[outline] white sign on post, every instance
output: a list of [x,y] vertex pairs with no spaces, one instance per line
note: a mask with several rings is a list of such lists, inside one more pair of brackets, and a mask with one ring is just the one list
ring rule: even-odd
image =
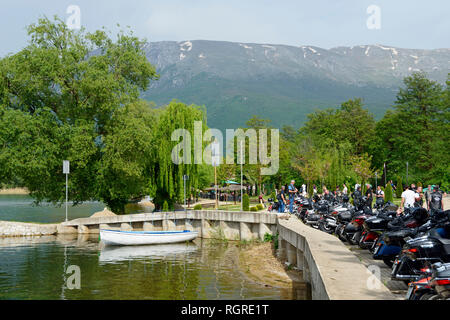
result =
[[70,162],[68,160],[64,160],[63,163],[63,174],[69,174],[70,172]]

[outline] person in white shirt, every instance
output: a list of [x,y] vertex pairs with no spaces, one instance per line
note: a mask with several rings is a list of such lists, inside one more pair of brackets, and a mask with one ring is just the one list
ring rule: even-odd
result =
[[346,185],[344,183],[343,186],[342,194],[347,195],[348,193],[348,189]]
[[384,200],[385,194],[384,196],[384,192],[381,188],[381,186],[377,186],[376,197],[379,198],[383,198]]
[[402,199],[401,203],[400,208],[410,208],[414,207],[415,198],[416,194],[413,190],[411,190],[409,186],[406,186],[406,187],[405,191],[401,194]]
[[302,195],[305,196],[306,196],[307,192],[306,191],[306,185],[304,184],[302,184]]

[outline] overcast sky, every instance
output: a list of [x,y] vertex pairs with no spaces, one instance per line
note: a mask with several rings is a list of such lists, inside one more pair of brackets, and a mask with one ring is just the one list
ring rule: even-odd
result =
[[[116,24],[131,27],[137,35],[150,41],[173,40],[222,40],[226,41],[300,45],[312,45],[324,48],[355,45],[380,44],[404,48],[420,48],[425,49],[450,48],[450,1],[446,0],[299,0],[120,0],[17,0],[11,1],[1,0],[0,39],[0,56],[20,50],[28,41],[25,26],[36,21],[38,17],[45,15],[51,17],[56,14],[65,20],[71,15],[66,13],[69,4],[79,6],[81,13],[81,24],[90,31],[104,27],[113,30],[117,30]],[[371,15],[366,12],[370,5],[377,5],[380,9],[380,29],[368,29],[367,22]]]

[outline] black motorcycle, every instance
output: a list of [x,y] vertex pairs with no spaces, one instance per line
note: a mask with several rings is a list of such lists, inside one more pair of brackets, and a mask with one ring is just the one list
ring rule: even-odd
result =
[[421,270],[428,268],[433,264],[437,262],[447,263],[450,262],[450,224],[448,215],[450,214],[447,210],[444,214],[436,214],[431,221],[437,226],[430,230],[427,234],[416,238],[407,240],[403,249],[395,260],[393,264],[391,276],[392,280],[415,281],[421,277]]

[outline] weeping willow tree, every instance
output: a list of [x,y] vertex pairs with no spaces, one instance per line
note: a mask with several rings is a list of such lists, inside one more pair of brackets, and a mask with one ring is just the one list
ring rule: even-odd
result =
[[[180,102],[173,101],[162,110],[161,110],[155,132],[155,146],[153,157],[155,159],[151,177],[152,193],[156,207],[160,208],[166,200],[170,209],[173,209],[175,203],[182,203],[184,194],[184,186],[183,175],[188,175],[189,179],[186,182],[186,196],[188,197],[192,190],[197,190],[199,183],[199,171],[201,164],[194,164],[194,121],[202,121],[202,135],[206,128],[206,113],[204,108],[194,105],[188,106]],[[180,164],[173,161],[173,151],[179,144],[181,140],[172,141],[172,134],[178,129],[183,129],[188,132],[183,138],[186,147],[176,154],[183,159]],[[200,150],[203,150],[203,142],[200,140]]]

